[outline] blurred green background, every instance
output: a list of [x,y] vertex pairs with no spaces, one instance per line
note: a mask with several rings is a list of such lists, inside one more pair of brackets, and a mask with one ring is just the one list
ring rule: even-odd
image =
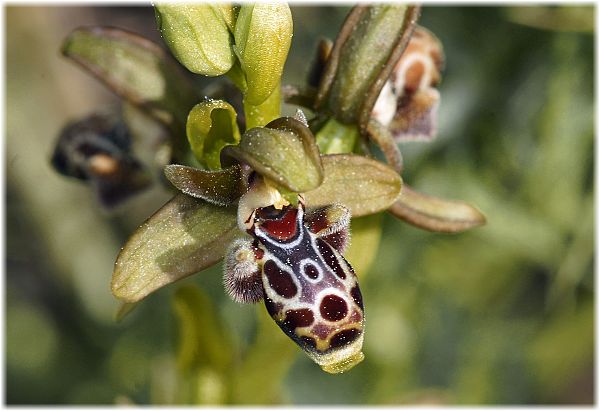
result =
[[[63,124],[119,101],[98,82],[59,55],[60,42],[75,26],[108,25],[125,28],[160,42],[151,7],[50,7],[6,6],[6,172],[6,401],[10,404],[253,404],[591,404],[594,400],[594,207],[593,199],[594,133],[593,7],[424,7],[420,21],[443,41],[448,61],[443,79],[438,138],[432,144],[408,143],[401,146],[405,157],[405,180],[424,193],[465,200],[478,206],[488,217],[488,225],[456,236],[424,232],[384,214],[381,243],[370,271],[359,273],[368,318],[363,363],[344,375],[327,375],[287,340],[265,314],[265,308],[236,305],[223,293],[220,265],[156,293],[119,324],[113,320],[118,304],[110,294],[109,283],[115,257],[130,233],[171,195],[159,186],[135,198],[113,214],[101,210],[87,186],[54,173],[48,161]],[[348,7],[292,7],[295,25],[291,52],[283,83],[302,83],[319,36],[334,38]],[[200,85],[210,82],[195,78]]]

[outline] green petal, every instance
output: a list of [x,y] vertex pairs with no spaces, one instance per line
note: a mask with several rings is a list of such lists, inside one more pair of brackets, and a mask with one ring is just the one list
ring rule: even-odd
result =
[[167,178],[173,185],[185,194],[218,205],[225,206],[230,205],[236,201],[243,193],[241,170],[239,166],[235,165],[219,171],[206,171],[187,166],[171,164],[166,166],[164,171]]
[[353,217],[357,217],[376,213],[387,209],[398,199],[402,185],[402,179],[392,168],[378,161],[358,155],[346,154],[322,155],[322,162],[325,174],[324,182],[316,189],[305,193],[306,204],[311,207],[318,207],[336,203],[340,203],[349,208]]
[[231,158],[247,164],[263,176],[271,180],[285,189],[296,192],[303,192],[311,190],[319,186],[323,180],[323,171],[319,154],[314,138],[309,129],[300,122],[292,118],[287,117],[274,120],[265,127],[258,127],[248,130],[242,137],[239,146],[228,146],[223,149],[221,162],[232,163]]
[[240,140],[240,134],[236,120],[237,114],[234,108],[226,102],[221,100],[207,100],[196,105],[189,113],[186,128],[187,136],[193,152],[198,161],[210,169],[217,170],[221,168],[220,157],[220,152],[223,147],[230,144],[237,144]]
[[178,194],[161,208],[133,233],[117,257],[112,278],[112,292],[120,300],[131,303],[142,299],[154,291],[175,281],[195,273],[216,263],[222,258],[229,243],[242,234],[237,228],[236,207],[220,207],[183,194]]
[[471,228],[485,224],[486,220],[484,215],[474,207],[464,202],[447,200],[426,195],[417,192],[405,185],[398,201],[388,210],[395,216],[417,227],[432,231],[453,233],[464,231]]
[[236,60],[232,49],[233,38],[227,25],[232,23],[233,15],[225,13],[218,5],[202,4],[195,5],[171,4],[155,5],[156,18],[158,26],[163,38],[177,60],[191,72],[208,76],[216,76],[225,74],[230,70]]

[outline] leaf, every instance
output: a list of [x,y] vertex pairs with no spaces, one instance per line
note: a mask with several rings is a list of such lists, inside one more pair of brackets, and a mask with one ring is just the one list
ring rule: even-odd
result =
[[243,193],[241,170],[239,166],[235,165],[222,170],[214,171],[206,171],[191,167],[180,165],[173,164],[165,166],[164,171],[165,175],[170,182],[183,193],[193,197],[201,199],[216,205],[225,206],[230,205],[236,201]]
[[464,231],[471,228],[485,224],[486,220],[484,215],[474,207],[466,203],[459,201],[446,200],[422,194],[415,191],[405,185],[399,199],[390,207],[389,211],[395,216],[417,227],[432,231],[452,233]]
[[[91,72],[120,96],[135,104],[147,107],[160,119],[167,120],[173,114],[192,102],[197,98],[190,84],[162,49],[154,43],[140,36],[120,29],[100,27],[75,29],[63,43],[62,51],[65,56],[70,58]],[[186,115],[190,108],[183,109]]]
[[232,377],[233,403],[238,404],[262,404],[275,404],[281,402],[281,383],[300,350],[277,326],[268,314],[264,306],[257,306],[258,327],[255,340],[248,350],[240,367],[235,369]]
[[358,155],[348,154],[337,154],[321,156],[325,177],[323,183],[316,189],[305,193],[306,204],[311,207],[317,207],[337,203],[342,204],[349,208],[353,217],[357,217],[376,213],[387,209],[396,201],[402,187],[402,179],[392,168],[378,161]]
[[[182,74],[178,67],[158,45],[140,36],[120,29],[101,27],[75,29],[65,40],[62,47],[62,53],[89,71],[118,95],[128,101],[142,108],[155,118],[170,127],[173,136],[183,135],[187,114],[198,98],[189,82]],[[183,140],[176,139],[180,151]]]
[[242,137],[239,146],[228,146],[223,149],[221,161],[223,165],[234,164],[233,159],[246,164],[263,176],[268,178],[284,188],[296,192],[302,192],[311,190],[319,186],[323,180],[323,170],[317,146],[310,130],[299,121],[289,117],[285,117],[273,121],[265,127],[258,127],[248,130]]
[[216,263],[222,258],[229,243],[242,234],[237,228],[236,207],[219,207],[183,194],[178,194],[169,201],[132,234],[117,258],[112,277],[112,293],[120,300],[131,303],[141,300],[154,291],[166,285],[195,273]]
[[222,9],[219,5],[203,4],[160,4],[155,6],[157,24],[163,38],[177,60],[191,72],[208,76],[218,76],[227,73],[235,62],[235,56],[233,52],[233,37],[229,30],[228,23],[231,24],[233,17],[231,13],[225,13],[226,7]]
[[212,303],[207,295],[199,287],[192,285],[185,285],[178,288],[174,296],[172,305],[178,321],[179,336],[177,354],[177,364],[181,372],[188,373],[201,366],[208,366],[222,373],[226,371],[231,362],[231,342],[224,330]]
[[240,134],[236,120],[237,114],[234,108],[226,102],[221,100],[207,100],[196,105],[190,112],[188,116],[186,130],[189,143],[195,156],[200,163],[208,167],[209,169],[216,170],[221,168],[220,156],[220,152],[223,147],[230,144],[237,144],[240,140]]

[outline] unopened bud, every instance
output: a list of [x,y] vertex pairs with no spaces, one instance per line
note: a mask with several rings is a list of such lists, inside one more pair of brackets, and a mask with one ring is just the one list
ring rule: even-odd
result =
[[155,5],[156,16],[158,27],[166,43],[179,62],[192,72],[208,76],[216,76],[228,73],[235,61],[235,56],[232,48],[233,38],[228,27],[227,14],[222,11],[223,5],[217,5],[203,4],[199,5],[169,4]]
[[247,87],[245,95],[246,102],[253,105],[258,105],[264,102],[279,85],[283,69],[291,43],[293,31],[293,25],[291,12],[287,4],[244,4],[241,8],[235,26],[235,51],[240,61],[242,69],[246,75]]

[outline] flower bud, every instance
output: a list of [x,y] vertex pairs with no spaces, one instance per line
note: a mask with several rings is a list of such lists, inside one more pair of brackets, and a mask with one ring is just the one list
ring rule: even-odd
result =
[[228,73],[235,61],[235,56],[232,47],[233,39],[228,27],[227,14],[223,13],[222,6],[205,4],[193,5],[162,4],[155,6],[156,16],[158,27],[166,43],[179,62],[192,72],[208,76],[216,76]]
[[376,99],[391,70],[405,48],[419,12],[417,7],[397,4],[380,4],[369,6],[356,6],[349,15],[344,24],[330,54],[319,88],[316,104],[318,109],[324,105],[333,113],[338,121],[349,124],[360,124],[361,128],[365,127]]
[[234,48],[246,76],[247,88],[245,95],[246,102],[253,105],[258,105],[265,101],[279,84],[283,69],[291,43],[293,27],[291,12],[287,4],[244,4],[241,8],[235,26],[235,44]]

